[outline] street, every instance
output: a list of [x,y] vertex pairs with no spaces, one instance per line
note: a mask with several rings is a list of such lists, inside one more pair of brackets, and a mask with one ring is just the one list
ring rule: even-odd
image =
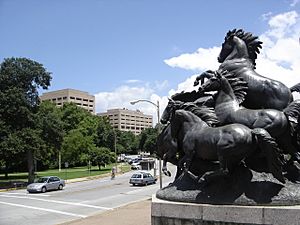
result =
[[[30,225],[34,224],[39,225],[50,225],[57,224],[89,216],[102,211],[111,210],[129,203],[149,198],[159,189],[159,181],[155,184],[146,186],[133,186],[128,183],[131,176],[135,171],[132,171],[118,176],[113,180],[108,177],[100,179],[86,181],[67,184],[64,190],[47,192],[42,194],[40,193],[30,194],[25,190],[19,190],[4,192],[0,192],[0,225]],[[175,173],[175,167],[171,166],[172,176],[171,178],[163,176],[163,187],[173,180]]]

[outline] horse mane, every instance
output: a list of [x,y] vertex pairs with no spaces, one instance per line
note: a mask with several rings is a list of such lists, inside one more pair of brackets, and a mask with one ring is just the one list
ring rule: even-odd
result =
[[245,100],[247,93],[248,87],[248,83],[241,78],[240,77],[236,77],[236,74],[230,73],[226,72],[228,73],[222,73],[222,74],[228,81],[231,87],[238,102],[240,104]]
[[174,101],[191,102],[195,101],[200,98],[202,97],[211,96],[210,94],[197,92],[195,90],[191,92],[185,92],[183,91],[179,93],[175,93],[175,94],[171,96],[171,100],[172,98]]
[[243,40],[246,44],[248,51],[249,57],[253,63],[254,69],[256,64],[255,61],[257,58],[257,54],[261,53],[259,49],[262,48],[262,43],[264,42],[259,41],[257,36],[253,36],[252,33],[248,32],[245,32],[241,29],[233,29],[232,31],[228,31],[225,38],[225,42],[227,41],[234,36],[235,36]]
[[208,107],[204,106],[199,107],[199,106],[192,102],[188,102],[186,103],[182,103],[177,105],[179,106],[175,109],[178,110],[180,109],[188,111],[196,115],[197,116],[210,126],[213,127],[217,126],[220,122],[217,117],[213,108]]

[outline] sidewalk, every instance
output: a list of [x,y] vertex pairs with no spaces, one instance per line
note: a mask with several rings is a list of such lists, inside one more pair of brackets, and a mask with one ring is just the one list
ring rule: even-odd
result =
[[86,218],[72,221],[61,224],[62,225],[100,225],[98,224],[105,225],[151,225],[151,199],[146,200],[133,203],[111,210],[96,214]]

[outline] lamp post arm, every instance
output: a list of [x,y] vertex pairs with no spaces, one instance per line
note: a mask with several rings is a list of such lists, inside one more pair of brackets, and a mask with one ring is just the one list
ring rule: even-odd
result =
[[147,102],[153,105],[158,108],[159,108],[159,105],[156,104],[149,100],[143,99],[138,100],[129,102],[133,105],[139,102]]

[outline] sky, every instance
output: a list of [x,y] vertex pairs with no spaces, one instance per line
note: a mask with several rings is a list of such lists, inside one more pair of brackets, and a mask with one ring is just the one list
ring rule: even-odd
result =
[[[78,0],[0,0],[0,62],[9,57],[26,57],[41,63],[52,75],[51,85],[47,91],[71,88],[89,92],[96,96],[96,112],[104,112],[108,109],[117,108],[139,109],[146,114],[152,114],[155,124],[157,120],[156,107],[148,103],[138,103],[131,106],[130,101],[144,99],[160,104],[160,112],[164,109],[170,96],[176,92],[192,90],[195,76],[209,69],[216,70],[218,66],[217,58],[222,43],[227,32],[235,28],[240,28],[257,36],[263,43],[261,52],[258,57],[256,71],[264,76],[281,81],[289,87],[300,82],[300,0],[255,0],[249,1],[229,0]],[[46,91],[41,90],[40,94]]]

